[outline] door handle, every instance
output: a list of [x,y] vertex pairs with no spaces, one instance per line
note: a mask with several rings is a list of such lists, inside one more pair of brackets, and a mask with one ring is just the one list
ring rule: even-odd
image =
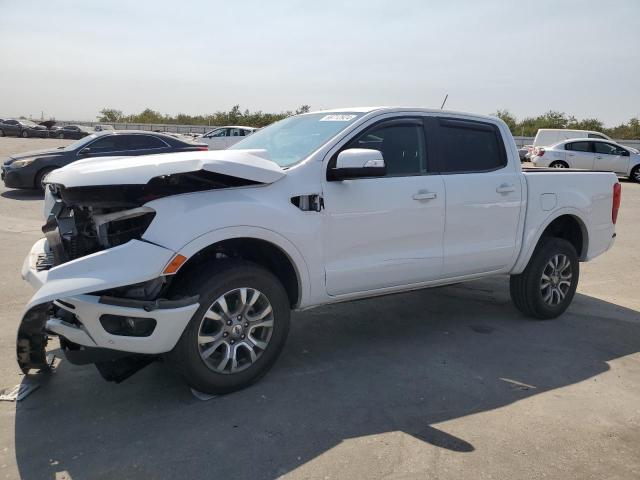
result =
[[574,154],[568,154],[568,156],[572,157],[576,155]]
[[413,195],[413,199],[418,201],[425,200],[435,199],[438,195],[434,192],[420,192]]
[[500,186],[496,188],[496,192],[502,194],[510,193],[515,191],[515,187],[513,185],[505,184],[501,184]]
[[597,156],[594,158],[598,159],[602,159],[602,157],[601,156]]

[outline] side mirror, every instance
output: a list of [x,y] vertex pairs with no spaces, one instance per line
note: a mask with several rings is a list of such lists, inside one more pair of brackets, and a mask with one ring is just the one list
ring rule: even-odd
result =
[[386,166],[381,152],[374,149],[369,149],[351,148],[340,152],[337,157],[336,162],[336,167],[330,170],[328,180],[332,180],[339,181],[352,178],[378,177],[386,175]]
[[91,153],[91,149],[87,147],[88,148],[84,148],[79,151],[79,155],[82,156],[86,156],[90,154]]
[[622,156],[628,157],[630,156],[630,152],[626,150],[623,150],[621,153]]

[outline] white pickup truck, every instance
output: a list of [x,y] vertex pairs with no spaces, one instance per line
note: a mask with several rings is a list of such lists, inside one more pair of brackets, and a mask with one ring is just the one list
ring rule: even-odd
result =
[[543,320],[561,315],[571,302],[578,283],[579,263],[598,256],[612,246],[621,188],[613,173],[542,170],[522,171],[517,149],[507,126],[498,118],[417,108],[348,108],[289,117],[249,136],[229,150],[82,160],[55,171],[47,177],[45,238],[35,244],[24,262],[22,276],[36,288],[18,329],[17,358],[22,371],[46,367],[45,349],[48,338],[56,334],[67,357],[73,363],[95,363],[103,377],[119,382],[159,356],[174,362],[192,388],[209,393],[223,393],[242,388],[259,379],[274,364],[288,334],[290,310],[459,282],[500,274],[509,275],[512,301],[523,314]]

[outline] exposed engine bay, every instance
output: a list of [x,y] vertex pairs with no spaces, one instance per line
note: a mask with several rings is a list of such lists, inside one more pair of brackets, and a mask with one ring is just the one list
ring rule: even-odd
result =
[[48,188],[55,201],[43,229],[52,251],[53,258],[43,258],[39,268],[47,269],[101,250],[121,245],[133,239],[140,239],[155,216],[153,209],[143,206],[147,202],[168,196],[207,190],[252,185],[258,182],[203,170],[195,172],[172,174],[153,178],[146,184],[94,186],[67,188],[61,185],[50,184]]

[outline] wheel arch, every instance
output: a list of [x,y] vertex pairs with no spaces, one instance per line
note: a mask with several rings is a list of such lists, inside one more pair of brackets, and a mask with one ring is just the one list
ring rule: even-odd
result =
[[580,262],[586,260],[589,247],[589,231],[586,222],[579,212],[573,209],[564,209],[547,218],[544,223],[542,223],[533,239],[523,244],[523,251],[527,254],[521,254],[511,272],[513,274],[521,273],[526,267],[541,239],[550,237],[561,238],[570,242],[576,250]]
[[296,247],[288,240],[275,232],[260,228],[236,227],[231,227],[206,234],[192,241],[177,252],[188,259],[177,273],[174,282],[186,278],[197,268],[214,261],[220,257],[233,256],[251,261],[271,271],[282,283],[287,293],[292,309],[300,306],[308,295],[309,285],[309,274],[306,262]]

